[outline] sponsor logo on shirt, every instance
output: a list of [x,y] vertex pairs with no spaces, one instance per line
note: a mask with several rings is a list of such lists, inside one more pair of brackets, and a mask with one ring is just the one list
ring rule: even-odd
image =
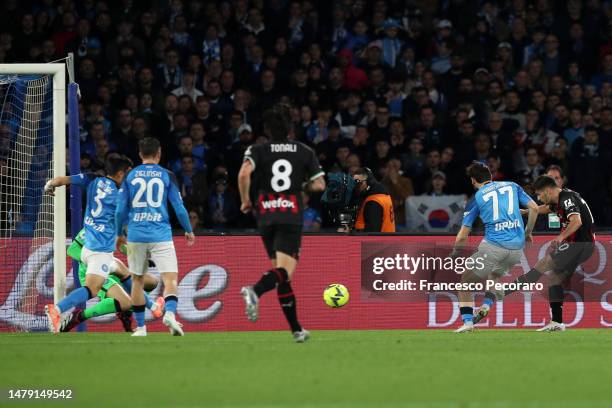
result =
[[162,220],[162,214],[160,213],[153,213],[143,212],[141,213],[135,213],[132,219],[135,222],[161,222]]
[[502,231],[508,229],[520,228],[520,223],[518,219],[517,220],[511,221],[506,221],[498,223],[495,224],[495,231]]
[[286,196],[283,194],[276,195],[274,194],[269,194],[267,195],[261,194],[258,200],[259,206],[259,210],[260,214],[268,213],[281,212],[285,212],[298,213],[298,206],[297,197],[293,194]]

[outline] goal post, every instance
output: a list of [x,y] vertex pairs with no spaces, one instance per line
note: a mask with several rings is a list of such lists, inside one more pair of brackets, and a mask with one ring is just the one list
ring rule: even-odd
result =
[[[0,271],[4,282],[0,284],[0,331],[6,327],[21,330],[39,330],[45,327],[40,302],[59,301],[66,295],[66,195],[64,189],[60,189],[54,197],[44,195],[42,187],[47,178],[66,175],[66,65],[62,63],[46,64],[0,64],[0,127],[1,159],[0,256],[5,263]],[[52,272],[52,289],[47,276]]]

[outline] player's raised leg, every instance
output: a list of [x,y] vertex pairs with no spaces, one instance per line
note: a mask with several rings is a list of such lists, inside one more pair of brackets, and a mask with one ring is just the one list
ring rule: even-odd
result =
[[112,260],[112,253],[97,253],[84,248],[82,252],[82,260],[87,266],[87,273],[85,282],[85,286],[75,289],[65,298],[56,305],[51,304],[45,305],[45,312],[47,316],[49,328],[52,333],[57,334],[61,328],[61,314],[80,304],[84,303],[93,297],[102,287],[107,278]]
[[68,332],[77,325],[91,318],[130,310],[132,306],[131,299],[121,285],[117,277],[110,275],[100,291],[97,294],[101,300],[93,306],[89,307],[84,310],[75,309],[60,330],[63,332]]

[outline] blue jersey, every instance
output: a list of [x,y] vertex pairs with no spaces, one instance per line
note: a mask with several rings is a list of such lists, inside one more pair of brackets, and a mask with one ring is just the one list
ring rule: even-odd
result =
[[524,226],[520,211],[520,205],[527,206],[532,199],[520,186],[512,182],[490,182],[481,187],[467,206],[463,220],[463,225],[471,228],[478,215],[485,225],[485,241],[509,249],[519,249],[523,248],[525,240]]
[[85,242],[84,247],[92,251],[99,252],[114,252],[116,243],[117,233],[115,219],[116,206],[118,194],[118,188],[114,180],[106,177],[97,177],[81,174],[70,176],[71,184],[77,185],[87,188],[87,203],[84,218]]
[[192,232],[187,211],[184,206],[174,175],[164,168],[156,164],[143,164],[136,167],[128,174],[121,187],[117,205],[116,222],[119,231],[126,223],[128,227],[128,241],[138,243],[172,242],[172,233],[168,208],[168,202],[171,204],[184,230],[188,232]]

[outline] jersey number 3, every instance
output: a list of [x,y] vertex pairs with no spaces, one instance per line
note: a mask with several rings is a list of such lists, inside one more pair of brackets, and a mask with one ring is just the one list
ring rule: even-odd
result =
[[[131,185],[138,186],[132,202],[132,208],[143,208],[148,207],[157,208],[161,206],[164,192],[164,185],[161,179],[157,178],[152,178],[147,181],[145,179],[138,177],[131,180]],[[146,201],[142,200],[146,190]],[[154,190],[156,190],[156,194],[154,196]],[[157,185],[157,189],[153,188]]]
[[288,160],[284,159],[279,159],[274,162],[272,166],[272,174],[271,185],[272,189],[276,192],[281,192],[290,189],[291,185],[291,181],[290,177],[292,173],[292,165]]

